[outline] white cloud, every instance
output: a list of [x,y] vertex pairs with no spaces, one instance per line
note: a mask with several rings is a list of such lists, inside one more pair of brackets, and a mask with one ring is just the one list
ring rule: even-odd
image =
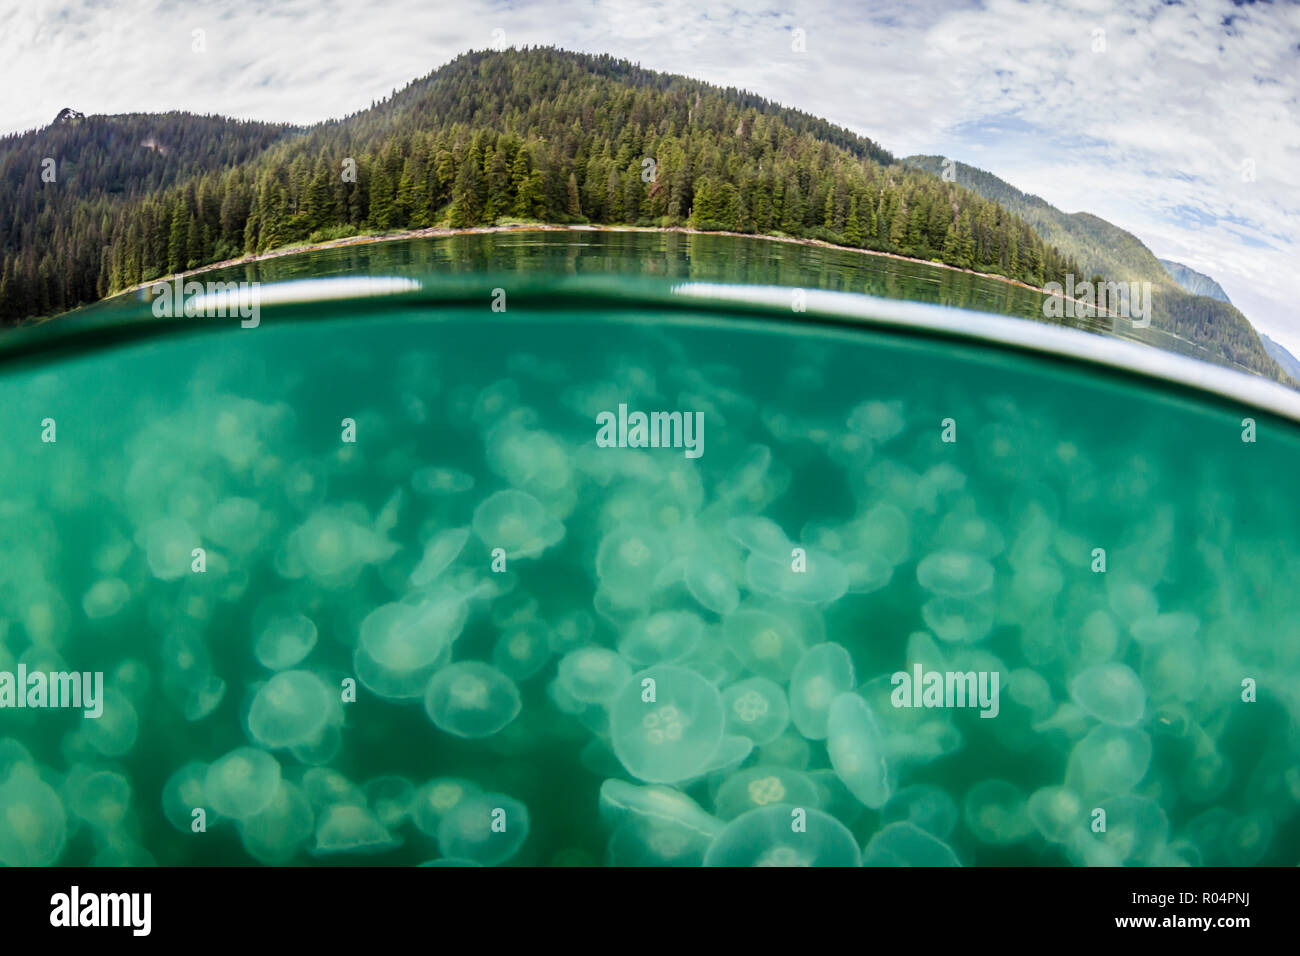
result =
[[[1158,255],[1178,259],[1216,278],[1259,326],[1300,355],[1300,276],[1300,4],[1236,6],[1228,0],[1110,2],[1090,0],[952,2],[875,0],[868,5],[760,0],[539,0],[535,2],[369,0],[9,0],[0,11],[0,83],[7,92],[0,130],[14,131],[46,124],[64,105],[95,113],[184,110],[305,124],[354,112],[464,51],[489,47],[500,29],[509,45],[546,44],[628,57],[645,65],[749,90],[822,116],[869,136],[898,155],[930,151],[969,160],[1069,211],[1089,210],[1137,233]],[[192,30],[205,30],[206,53],[193,52]],[[790,48],[794,29],[806,32],[806,53]],[[1254,162],[1256,181],[1241,180],[1244,161]],[[1105,30],[1105,52],[1093,52],[1096,30]]]

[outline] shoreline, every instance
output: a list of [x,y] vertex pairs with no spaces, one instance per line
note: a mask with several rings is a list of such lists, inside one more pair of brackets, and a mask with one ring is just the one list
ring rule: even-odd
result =
[[[230,268],[302,253],[354,246],[418,239],[515,232],[673,233],[706,236],[723,236],[788,243],[881,257],[939,268],[1000,282],[1047,296],[1054,296],[1081,304],[1086,303],[1001,275],[955,266],[937,261],[882,251],[841,245],[818,239],[780,235],[752,234],[724,231],[701,230],[683,226],[615,226],[595,224],[575,224],[522,223],[515,224],[455,228],[439,226],[370,235],[358,235],[316,243],[304,243],[221,261],[134,285],[95,301],[102,302],[160,284],[193,277],[216,269]],[[1106,309],[1106,314],[1113,318],[1121,317]],[[47,321],[58,316],[50,316],[37,322]]]

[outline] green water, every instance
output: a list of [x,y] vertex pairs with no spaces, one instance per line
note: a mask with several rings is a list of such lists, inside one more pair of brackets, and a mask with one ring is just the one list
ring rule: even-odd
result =
[[[107,703],[98,721],[71,710],[0,709],[0,863],[149,863],[413,864],[447,857],[510,865],[790,862],[867,863],[1295,865],[1300,858],[1300,548],[1294,485],[1300,434],[1294,422],[1113,372],[945,337],[792,322],[788,309],[750,314],[613,299],[523,297],[499,314],[482,297],[423,290],[401,298],[265,308],[255,331],[224,320],[144,323],[156,336],[105,338],[16,355],[0,377],[0,671],[103,671]],[[599,447],[597,417],[617,408],[702,414],[700,449]],[[891,699],[891,674],[926,672],[998,675],[997,716],[975,707],[902,708]],[[426,271],[425,248],[416,244],[277,261],[278,276],[397,268],[351,257],[411,255],[412,276]],[[458,271],[501,268],[445,249]],[[1244,416],[1256,420],[1256,442],[1241,441]]]

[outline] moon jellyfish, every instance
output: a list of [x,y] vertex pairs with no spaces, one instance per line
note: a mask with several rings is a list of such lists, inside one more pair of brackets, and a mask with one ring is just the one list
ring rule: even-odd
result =
[[1075,675],[1069,685],[1071,698],[1086,712],[1104,723],[1116,726],[1131,726],[1141,721],[1145,708],[1145,695],[1141,680],[1133,670],[1121,663],[1106,663],[1092,666]]
[[249,855],[265,865],[280,866],[287,864],[296,856],[300,848],[311,836],[315,828],[315,818],[311,804],[300,787],[288,781],[281,780],[272,799],[261,811],[240,821],[238,827],[242,843]]
[[994,567],[985,559],[977,554],[955,551],[940,551],[928,555],[920,561],[917,567],[917,579],[922,587],[934,594],[948,597],[963,598],[974,597],[992,588],[994,577]]
[[478,661],[463,661],[441,668],[430,681],[425,696],[425,709],[431,721],[441,730],[459,737],[476,738],[491,736],[505,727],[518,715],[522,706],[518,690],[514,682],[497,668]]
[[796,728],[807,738],[819,740],[827,736],[827,720],[831,702],[840,694],[851,690],[855,683],[854,667],[849,652],[839,644],[828,642],[816,645],[803,654],[791,675],[789,685],[790,714]]
[[1040,834],[1049,842],[1062,844],[1070,842],[1077,830],[1089,823],[1088,808],[1084,807],[1080,797],[1068,788],[1060,786],[1049,786],[1038,790],[1030,795],[1027,806],[1029,818]]
[[956,804],[946,791],[932,784],[915,784],[900,790],[892,796],[881,812],[882,823],[908,822],[924,830],[940,840],[947,840],[958,822],[959,814]]
[[726,522],[725,529],[730,538],[751,552],[768,558],[777,559],[788,558],[794,545],[779,526],[769,518],[745,515],[731,518]]
[[950,644],[971,644],[983,640],[992,630],[995,614],[994,604],[987,594],[973,599],[944,596],[932,598],[922,606],[922,619],[938,638]]
[[254,647],[254,654],[262,665],[272,670],[282,670],[299,664],[314,648],[317,640],[317,627],[310,619],[299,613],[289,613],[270,617],[263,625],[257,636]]
[[595,567],[601,590],[610,595],[617,606],[631,606],[641,603],[648,595],[654,578],[667,560],[667,549],[661,534],[647,528],[635,527],[620,527],[603,536],[597,551]]
[[567,612],[556,620],[550,628],[549,639],[551,651],[557,654],[563,654],[586,644],[591,638],[594,632],[595,625],[591,614],[584,610],[579,609]]
[[466,799],[442,818],[437,831],[439,847],[445,857],[470,860],[485,866],[494,866],[505,862],[517,854],[529,834],[530,824],[528,810],[522,802],[501,793],[480,793]]
[[725,721],[721,695],[715,687],[693,670],[665,663],[634,674],[617,693],[610,705],[610,730],[615,753],[629,773],[638,778],[652,783],[672,783],[698,775],[706,769],[722,741]]
[[481,788],[470,780],[445,777],[431,780],[421,786],[415,793],[411,806],[411,817],[417,828],[426,835],[436,837],[438,827],[445,816],[468,799],[481,793]]
[[532,495],[513,489],[497,492],[478,504],[473,514],[472,525],[474,532],[489,550],[503,548],[508,558],[517,559],[535,557],[564,538],[565,530],[561,523],[547,514],[542,504]]
[[827,748],[833,768],[853,795],[870,809],[880,809],[889,801],[891,785],[886,763],[885,739],[876,717],[865,700],[855,693],[844,693],[835,698],[829,708],[827,724]]
[[1149,588],[1140,582],[1111,573],[1106,575],[1106,590],[1109,609],[1122,621],[1131,624],[1141,619],[1154,617],[1159,611],[1157,598]]
[[703,863],[709,867],[856,867],[861,865],[861,853],[851,832],[835,818],[816,808],[779,804],[751,810],[732,820],[710,847]]
[[333,804],[324,808],[317,825],[313,854],[324,855],[343,853],[381,853],[399,845],[399,841],[381,824],[366,806],[351,804]]
[[429,496],[444,496],[458,494],[473,489],[475,482],[472,476],[456,469],[442,467],[431,466],[417,469],[411,476],[411,485],[417,494]]
[[111,617],[119,612],[130,600],[130,590],[127,584],[119,578],[105,578],[99,580],[87,590],[82,600],[82,607],[88,619],[97,620]]
[[75,768],[68,781],[68,797],[69,807],[74,815],[85,821],[98,830],[113,830],[122,824],[130,808],[131,784],[125,776],[112,770],[89,771],[83,768]]
[[440,598],[418,603],[390,603],[375,609],[362,621],[359,640],[353,656],[357,676],[368,689],[383,697],[399,699],[421,697],[433,672],[450,656],[450,647],[462,630],[468,613],[465,602],[454,598]]
[[606,779],[600,788],[599,809],[601,817],[614,831],[606,847],[606,863],[612,866],[697,866],[702,864],[707,849],[725,824],[704,811],[691,799],[677,790],[656,785],[639,786],[615,779]]
[[341,705],[337,696],[317,674],[303,670],[279,671],[257,690],[250,707],[247,722],[249,733],[256,742],[270,749],[288,748],[311,743],[319,739],[329,724],[341,719]]
[[824,551],[806,548],[801,569],[797,571],[790,553],[780,558],[751,553],[745,564],[746,579],[751,591],[805,604],[816,605],[828,604],[837,600],[849,590],[849,574],[840,561]]
[[790,723],[790,711],[784,690],[775,682],[763,677],[753,677],[731,684],[723,692],[723,702],[727,733],[743,735],[759,746],[769,743],[778,737]]
[[1136,641],[1142,644],[1157,644],[1167,642],[1184,645],[1195,637],[1200,627],[1200,620],[1194,615],[1181,612],[1172,612],[1143,617],[1132,621],[1129,626],[1130,632]]
[[570,651],[559,662],[558,679],[559,686],[576,701],[583,704],[603,704],[612,699],[626,683],[632,672],[632,668],[625,659],[613,651],[603,647],[589,646]]
[[732,774],[720,786],[714,798],[715,813],[723,820],[729,821],[752,809],[777,804],[790,804],[803,807],[820,807],[821,802],[819,790],[806,773],[789,767],[759,765]]
[[902,821],[888,824],[875,834],[864,849],[862,865],[866,867],[958,867],[962,865],[949,845],[926,830],[910,822]]
[[692,597],[703,607],[721,616],[727,615],[736,610],[740,600],[738,588],[732,578],[705,553],[696,552],[688,559],[684,576],[685,585]]
[[1168,819],[1158,803],[1148,797],[1136,795],[1124,795],[1104,802],[1100,807],[1106,811],[1106,829],[1102,832],[1094,832],[1087,824],[1076,829],[1074,847],[1082,856],[1082,862],[1088,865],[1118,863],[1151,864],[1165,848],[1169,827]]
[[199,536],[187,522],[177,518],[160,518],[141,531],[138,540],[146,552],[150,571],[154,577],[163,580],[176,580],[191,571],[192,549],[200,545]]
[[351,585],[364,565],[385,561],[396,552],[397,546],[355,520],[348,511],[340,508],[323,508],[314,513],[288,536],[287,549],[292,567],[299,567],[319,585],[329,589],[338,589]]
[[264,751],[249,747],[240,747],[228,753],[212,763],[207,770],[202,791],[213,809],[221,815],[239,820],[255,815],[267,807],[275,796],[281,780],[281,767],[274,757]]
[[11,772],[7,781],[0,787],[0,864],[18,867],[41,867],[54,865],[62,854],[67,836],[67,815],[57,793],[26,765],[20,765]]
[[103,691],[102,714],[98,719],[87,720],[82,731],[91,747],[105,756],[121,756],[130,751],[136,743],[139,722],[135,707],[125,695],[112,687]]
[[901,400],[869,400],[856,406],[850,411],[847,421],[847,426],[850,431],[864,436],[876,442],[882,443],[886,442],[902,433],[907,425],[903,414],[904,404]]
[[804,642],[797,626],[785,616],[761,608],[743,607],[723,620],[723,634],[728,645],[740,660],[754,673],[782,683],[788,680],[794,668],[805,652]]
[[676,661],[689,654],[699,641],[704,631],[704,622],[699,616],[687,611],[662,611],[636,621],[628,628],[620,639],[618,648],[621,655],[634,664],[644,666],[664,662]]
[[1067,763],[1066,786],[1086,797],[1119,795],[1130,791],[1145,776],[1151,760],[1152,747],[1149,735],[1134,729],[1102,725],[1095,728],[1074,746]]
[[972,786],[965,798],[963,816],[967,827],[979,842],[995,845],[1009,845],[1025,839],[1032,832],[1033,826],[1027,815],[1027,802],[1024,792],[1012,783],[1002,780],[984,780]]
[[895,567],[907,560],[911,550],[909,521],[903,511],[894,504],[882,503],[874,506],[853,520],[845,530],[846,535],[852,535],[856,542],[856,547],[871,554],[878,555]]
[[422,558],[409,577],[409,584],[416,588],[426,587],[439,577],[461,553],[470,537],[470,530],[466,528],[444,530],[426,542]]
[[371,808],[382,825],[390,829],[401,825],[409,816],[416,797],[415,785],[402,776],[381,776],[368,781],[362,788]]
[[551,653],[548,630],[541,621],[534,620],[503,629],[493,649],[492,662],[503,672],[515,680],[525,680],[537,674],[549,661]]
[[208,764],[192,760],[173,773],[164,784],[162,792],[162,804],[165,818],[178,830],[184,833],[190,833],[193,820],[192,814],[195,809],[206,808],[204,789]]
[[218,546],[238,554],[248,554],[257,549],[264,531],[265,517],[258,503],[250,498],[231,497],[218,502],[209,512],[204,527],[206,538]]

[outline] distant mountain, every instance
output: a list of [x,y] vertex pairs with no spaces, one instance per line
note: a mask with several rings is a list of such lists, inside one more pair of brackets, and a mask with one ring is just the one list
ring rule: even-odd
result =
[[1300,361],[1284,347],[1261,332],[1260,337],[1266,350],[1293,381],[1295,385],[1300,386]]
[[1179,286],[1192,294],[1207,296],[1227,303],[1231,301],[1225,292],[1214,279],[1196,271],[1185,265],[1171,260],[1159,259],[1160,263]]
[[1039,197],[1025,193],[992,174],[960,162],[951,162],[940,156],[910,156],[902,162],[941,177],[950,168],[958,184],[996,202],[1030,223],[1042,238],[1081,264],[1086,279],[1150,282],[1152,289],[1152,324],[1206,348],[1224,364],[1243,368],[1282,383],[1288,378],[1266,348],[1248,319],[1224,297],[1195,294],[1184,289],[1155,255],[1136,236],[1090,213],[1066,214]]
[[[810,114],[780,106],[745,91],[644,69],[626,60],[543,48],[466,53],[366,110],[304,129],[182,114],[87,117],[0,140],[0,322],[57,312],[143,282],[243,255],[368,232],[389,233],[432,226],[466,227],[513,221],[671,226],[805,237],[988,272],[1037,286],[1081,270],[1025,222],[976,192],[903,165],[877,143]],[[57,173],[57,183],[41,178],[45,167]]]

